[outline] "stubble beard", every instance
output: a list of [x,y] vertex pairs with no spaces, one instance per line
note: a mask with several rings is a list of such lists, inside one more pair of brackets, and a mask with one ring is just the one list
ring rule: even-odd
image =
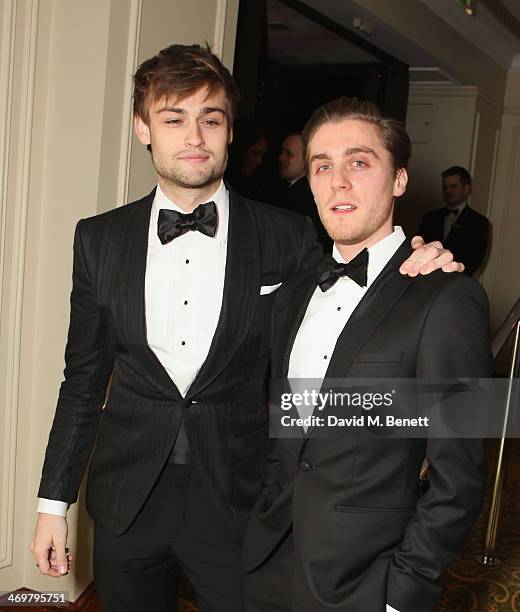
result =
[[334,224],[330,218],[326,218],[323,224],[330,238],[336,243],[347,246],[358,244],[366,241],[378,231],[383,226],[391,213],[391,209],[380,212],[382,213],[376,216],[373,215],[367,219],[360,219],[348,226],[343,227]]
[[222,179],[227,166],[227,153],[220,161],[213,156],[208,159],[208,164],[200,168],[194,168],[190,171],[175,162],[167,164],[161,157],[154,157],[152,149],[152,161],[158,175],[163,179],[173,185],[185,189],[200,189],[210,185],[218,180]]

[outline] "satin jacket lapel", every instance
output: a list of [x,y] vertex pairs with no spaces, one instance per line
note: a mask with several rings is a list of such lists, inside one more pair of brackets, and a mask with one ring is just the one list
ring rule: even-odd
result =
[[[326,380],[344,379],[358,353],[377,327],[383,323],[384,319],[399,298],[409,286],[412,278],[402,275],[399,271],[399,266],[411,252],[407,240],[395,253],[353,312],[339,336],[324,379],[321,390],[324,392],[331,386],[326,384]],[[313,429],[309,427],[307,440]],[[326,407],[322,415],[326,412]]]
[[150,348],[147,341],[145,299],[145,281],[147,258],[149,225],[151,210],[155,194],[155,189],[147,197],[132,205],[134,209],[127,225],[121,229],[120,242],[123,246],[121,254],[120,266],[121,292],[117,298],[122,301],[119,306],[120,310],[123,315],[119,322],[122,330],[123,340],[131,352],[135,355],[139,362],[144,364],[154,380],[158,382],[172,397],[180,401],[182,397],[178,389],[155,354]]
[[218,324],[206,359],[198,374],[187,393],[187,398],[193,397],[212,382],[226,367],[243,340],[253,319],[258,304],[261,277],[260,240],[256,223],[248,202],[231,189],[229,195],[229,218],[226,266],[222,305]]

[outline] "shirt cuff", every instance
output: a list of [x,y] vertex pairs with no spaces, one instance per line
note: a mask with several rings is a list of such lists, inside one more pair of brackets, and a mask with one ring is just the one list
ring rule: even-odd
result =
[[67,512],[68,508],[68,503],[62,501],[54,500],[43,498],[38,498],[37,511],[39,513],[45,513],[57,515],[61,516],[66,517]]
[[387,604],[386,605],[386,612],[400,612],[398,611],[394,608]]

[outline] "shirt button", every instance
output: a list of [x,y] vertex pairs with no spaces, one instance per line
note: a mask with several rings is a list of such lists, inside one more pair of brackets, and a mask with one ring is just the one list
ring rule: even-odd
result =
[[186,343],[187,342],[183,341],[181,343],[182,346],[186,345]]
[[186,299],[184,302],[184,305],[187,305],[188,303],[188,302]]
[[324,355],[324,356],[325,361],[328,357],[327,355]]
[[339,305],[337,308],[337,311],[341,311],[341,307]]
[[185,262],[187,264],[189,264],[189,259],[186,259]]
[[300,463],[300,467],[301,471],[306,472],[308,472],[312,470],[313,469],[311,464],[307,461],[301,461]]

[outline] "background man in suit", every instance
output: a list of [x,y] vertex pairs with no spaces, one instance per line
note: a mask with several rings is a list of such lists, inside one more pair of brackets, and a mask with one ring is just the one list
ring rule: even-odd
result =
[[468,202],[472,189],[472,177],[464,167],[454,166],[449,168],[442,173],[442,194],[446,207],[430,212],[423,217],[418,233],[427,240],[440,240],[453,251],[456,259],[465,264],[465,272],[472,276],[482,263],[487,249],[489,230],[489,222],[485,216],[470,208]]
[[[318,437],[312,429],[302,438],[275,439],[263,478],[265,488],[253,510],[244,543],[246,609],[250,612],[385,611],[432,612],[439,593],[438,578],[453,558],[479,511],[483,495],[485,466],[481,439],[412,439],[389,437],[358,438],[339,432],[333,437]],[[375,106],[341,97],[314,112],[303,132],[310,184],[323,222],[334,243],[333,255],[286,283],[279,291],[273,314],[272,379],[323,381],[321,390],[329,390],[333,380],[408,378],[489,377],[490,371],[487,298],[478,283],[464,275],[433,274],[412,279],[398,274],[399,265],[411,252],[401,228],[392,226],[394,200],[406,191],[410,141],[401,123],[382,117]],[[418,500],[418,478],[424,456],[429,460],[430,489]],[[347,410],[339,416],[352,416]]]
[[[199,46],[172,45],[141,65],[136,72],[134,94],[135,130],[140,141],[149,148],[158,177],[158,187],[141,200],[79,222],[75,234],[70,326],[65,357],[66,368],[48,444],[39,492],[39,517],[31,549],[43,574],[56,577],[66,573],[67,505],[76,502],[80,482],[95,444],[87,484],[87,508],[94,521],[94,572],[104,611],[175,610],[178,573],[182,567],[194,585],[200,610],[233,612],[242,609],[240,545],[247,516],[261,489],[260,477],[267,448],[267,420],[265,409],[272,303],[278,286],[321,256],[310,219],[243,198],[222,183],[237,103],[236,85],[218,58]],[[426,270],[445,264],[444,269],[457,269],[448,253],[421,248],[412,256],[408,273],[414,274],[428,260]],[[110,375],[110,393],[103,410]]]
[[285,208],[304,215],[310,217],[313,221],[319,240],[323,247],[325,252],[330,252],[332,248],[332,242],[319,218],[314,198],[310,189],[305,170],[305,164],[302,139],[300,133],[294,132],[284,138],[278,160],[280,178],[287,182],[281,195],[279,204]]

